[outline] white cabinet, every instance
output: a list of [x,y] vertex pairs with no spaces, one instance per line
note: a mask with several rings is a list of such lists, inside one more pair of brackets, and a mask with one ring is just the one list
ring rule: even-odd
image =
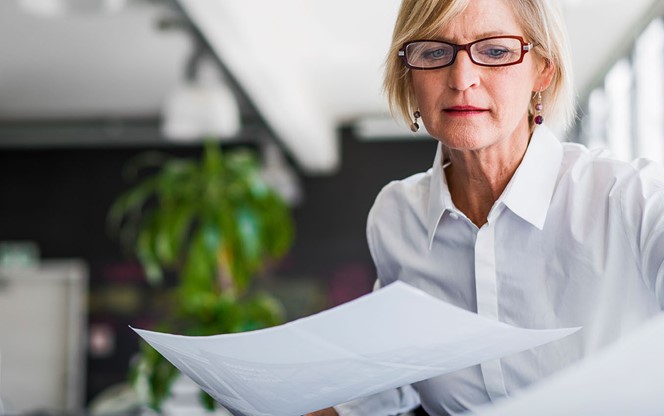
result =
[[85,264],[77,260],[56,261],[46,261],[36,267],[0,267],[0,398],[6,414],[43,410],[59,414],[83,415],[85,387],[85,370],[87,291],[88,270]]

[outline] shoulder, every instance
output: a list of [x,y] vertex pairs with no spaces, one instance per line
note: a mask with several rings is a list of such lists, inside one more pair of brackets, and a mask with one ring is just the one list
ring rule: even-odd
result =
[[588,185],[596,189],[601,188],[611,191],[627,190],[631,188],[642,188],[645,192],[644,196],[664,188],[664,166],[651,160],[641,158],[628,162],[616,159],[611,153],[603,149],[589,149],[582,145],[573,143],[563,143],[564,151],[560,174],[560,181],[568,180],[573,182],[577,185]]
[[378,194],[372,207],[370,213],[370,219],[374,219],[385,216],[392,217],[399,213],[403,214],[405,211],[418,210],[424,207],[428,201],[432,171],[431,169],[425,172],[418,173],[403,179],[393,181],[384,186]]
[[601,176],[613,176],[617,174],[626,173],[630,171],[629,163],[617,159],[607,150],[602,148],[590,149],[581,144],[567,142],[563,144],[563,156],[561,173],[571,175],[576,179],[585,178],[589,175],[594,177]]
[[368,246],[376,267],[379,279],[385,284],[389,279],[394,279],[398,274],[401,267],[401,260],[405,251],[411,250],[416,242],[426,241],[426,218],[432,174],[432,170],[416,174],[401,180],[393,181],[384,186],[377,196],[367,218],[366,231]]
[[582,204],[597,217],[607,216],[618,219],[627,230],[639,230],[647,223],[649,228],[664,229],[664,165],[641,157],[630,162],[615,159],[609,152],[601,150],[590,150],[581,145],[571,144],[563,144],[565,149],[558,187],[561,194],[572,198],[575,205]]
[[382,253],[390,250],[394,242],[398,241],[409,240],[417,235],[426,235],[426,215],[428,207],[432,170],[416,174],[401,180],[393,181],[384,186],[377,196],[367,218],[366,230],[369,246],[372,253]]

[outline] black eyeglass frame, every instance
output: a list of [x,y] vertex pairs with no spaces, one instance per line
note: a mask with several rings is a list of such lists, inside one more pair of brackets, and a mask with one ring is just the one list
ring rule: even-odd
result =
[[[402,47],[398,52],[398,55],[409,69],[424,70],[430,70],[443,68],[452,65],[456,60],[458,52],[462,50],[465,50],[469,58],[475,65],[487,67],[504,67],[518,64],[522,62],[526,53],[530,51],[535,45],[524,41],[523,37],[512,35],[500,35],[480,39],[466,44],[460,45],[438,40],[427,39],[415,40],[404,43]],[[473,59],[470,49],[474,44],[493,39],[499,39],[502,38],[507,38],[519,40],[521,44],[520,52],[521,52],[520,58],[517,61],[506,64],[499,64],[495,65],[479,63]],[[445,65],[430,67],[420,67],[409,64],[406,52],[408,46],[420,42],[433,42],[447,45],[453,47],[453,53],[451,61]]]

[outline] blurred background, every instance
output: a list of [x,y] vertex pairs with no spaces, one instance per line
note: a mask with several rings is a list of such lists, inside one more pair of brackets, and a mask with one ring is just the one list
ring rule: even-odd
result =
[[[130,362],[139,348],[138,338],[127,326],[150,327],[160,320],[159,312],[167,298],[159,288],[148,284],[140,262],[123,248],[106,221],[112,203],[133,184],[123,173],[133,157],[153,150],[180,157],[200,157],[204,140],[212,138],[225,150],[247,148],[257,154],[263,178],[287,203],[295,223],[294,242],[285,256],[262,271],[261,284],[283,303],[286,321],[308,315],[370,292],[375,274],[364,236],[366,216],[379,189],[390,181],[430,168],[437,144],[423,132],[415,134],[391,119],[381,88],[383,64],[399,2],[394,0],[316,2],[297,0],[1,0],[0,5],[0,399],[18,411],[44,410],[79,415],[107,391],[126,382]],[[561,133],[566,140],[607,147],[623,160],[641,156],[664,162],[664,0],[565,0],[561,2],[570,34],[579,109],[574,127]]]

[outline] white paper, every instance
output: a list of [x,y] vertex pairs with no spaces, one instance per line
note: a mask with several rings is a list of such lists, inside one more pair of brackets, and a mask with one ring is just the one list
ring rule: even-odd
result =
[[353,399],[454,371],[489,360],[535,347],[569,335],[579,328],[544,330],[521,329],[487,319],[446,303],[402,282],[397,282],[370,294],[326,311],[276,327],[250,332],[202,337],[188,337],[134,329],[137,333],[179,369],[234,414],[258,416],[276,415],[291,416],[303,414]]
[[631,334],[596,355],[569,368],[512,398],[507,399],[493,407],[474,411],[472,415],[485,416],[514,416],[527,415],[550,416],[567,415],[638,416],[664,416],[664,314],[660,314]]

